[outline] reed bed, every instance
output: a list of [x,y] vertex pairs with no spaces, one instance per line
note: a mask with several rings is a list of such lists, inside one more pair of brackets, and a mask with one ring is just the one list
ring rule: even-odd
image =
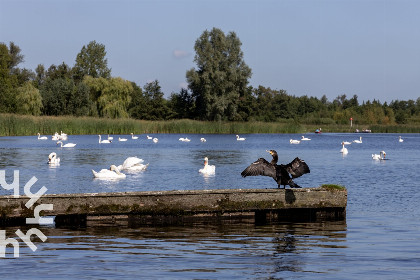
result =
[[[200,134],[237,134],[260,133],[301,133],[314,132],[315,129],[321,127],[323,132],[354,132],[355,128],[347,125],[329,124],[318,125],[308,124],[300,124],[291,120],[286,120],[279,122],[213,122],[199,121],[187,119],[162,121],[149,121],[129,119],[113,119],[85,117],[59,116],[61,117],[45,116],[38,117],[22,115],[8,114],[0,114],[0,136],[14,136],[35,135],[39,133],[46,135],[63,132],[74,135],[81,134],[128,134],[132,133],[137,134],[174,133],[187,134],[191,133]],[[420,133],[420,125],[415,124],[413,125],[376,125],[369,127],[364,127],[378,133]]]

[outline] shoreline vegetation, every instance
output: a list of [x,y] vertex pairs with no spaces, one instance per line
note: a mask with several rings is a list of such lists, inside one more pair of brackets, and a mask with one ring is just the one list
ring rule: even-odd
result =
[[39,134],[46,135],[52,135],[56,132],[60,133],[62,131],[70,135],[95,134],[129,135],[130,133],[139,134],[152,134],[163,133],[186,134],[241,134],[264,133],[313,133],[317,128],[321,128],[323,133],[354,133],[356,129],[362,130],[369,129],[374,133],[420,133],[420,124],[378,125],[352,125],[354,126],[339,124],[310,124],[300,123],[293,120],[283,120],[276,122],[260,122],[256,121],[246,122],[212,121],[202,121],[186,119],[159,121],[138,120],[129,118],[117,119],[91,117],[57,116],[35,116],[11,114],[0,114],[0,136],[31,136]]

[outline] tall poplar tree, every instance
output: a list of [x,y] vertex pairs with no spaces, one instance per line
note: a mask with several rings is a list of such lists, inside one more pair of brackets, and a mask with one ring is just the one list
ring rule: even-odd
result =
[[229,32],[226,36],[219,28],[214,28],[210,31],[205,30],[195,43],[195,50],[196,54],[194,60],[197,65],[197,69],[190,69],[186,74],[188,85],[196,99],[196,108],[198,116],[202,119],[207,120],[234,120],[237,114],[239,98],[244,95],[247,89],[248,81],[252,74],[250,68],[245,64],[241,47],[242,44],[234,32]]
[[82,78],[87,75],[96,78],[111,78],[111,69],[108,68],[108,63],[105,57],[106,55],[105,46],[96,42],[97,41],[91,41],[87,46],[83,46],[76,58],[76,62],[73,70],[76,81],[80,81],[84,79]]

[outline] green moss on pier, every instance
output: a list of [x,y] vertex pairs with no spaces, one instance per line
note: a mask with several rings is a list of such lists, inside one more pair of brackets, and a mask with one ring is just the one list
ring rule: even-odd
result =
[[320,187],[320,188],[330,191],[343,191],[347,189],[343,186],[334,184],[325,184],[321,186]]

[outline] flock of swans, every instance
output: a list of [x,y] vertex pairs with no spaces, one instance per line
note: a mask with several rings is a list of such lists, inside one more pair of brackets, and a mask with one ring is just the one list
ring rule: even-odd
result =
[[[150,163],[144,164],[144,160],[137,157],[129,157],[120,165],[111,165],[109,169],[102,169],[99,171],[92,170],[93,178],[106,179],[115,179],[126,178],[126,174],[122,173],[122,171],[135,172],[145,171]],[[77,145],[74,143],[68,143],[64,144],[62,141],[68,140],[68,135],[62,132],[60,134],[56,133],[50,138],[63,148],[71,148]],[[208,158],[204,157],[204,165],[202,169],[199,169],[199,173],[206,175],[215,175],[215,165],[208,165]],[[48,164],[52,166],[56,166],[60,165],[60,159],[54,151],[48,155]],[[107,139],[102,139],[102,135],[98,135],[99,139],[99,144],[112,144],[113,136],[108,135]],[[146,139],[158,144],[158,138],[147,135]],[[42,136],[38,132],[38,140],[47,140],[48,136]],[[186,138],[179,138],[179,141],[186,142],[190,142],[190,138],[184,137]],[[137,140],[140,138],[131,133],[131,140]],[[124,142],[129,139],[119,137],[117,141]],[[237,134],[237,141],[244,141],[246,138],[240,138]],[[202,137],[199,141],[206,142],[206,139]]]
[[[107,179],[115,179],[124,178],[127,176],[122,172],[138,172],[145,171],[150,164],[144,164],[144,160],[136,157],[129,157],[120,165],[111,165],[109,169],[102,169],[99,171],[92,170],[94,178]],[[61,132],[61,134],[55,133],[51,139],[58,142],[55,143],[63,148],[71,148],[77,145],[74,143],[66,143],[65,145],[62,141],[69,139],[66,133]],[[203,168],[199,169],[199,173],[206,175],[215,175],[215,165],[209,165],[209,161],[208,157],[204,157],[204,164]],[[362,137],[360,137],[351,142],[347,141],[342,141],[340,151],[343,155],[347,155],[349,151],[346,146],[353,143],[358,144],[363,144]],[[48,164],[53,165],[60,165],[60,159],[54,151],[48,155]],[[382,151],[378,154],[372,154],[372,160],[386,160],[386,151]],[[101,135],[98,135],[99,139],[99,144],[110,144],[113,140],[112,136],[108,135],[107,139],[102,139]],[[291,144],[299,144],[303,141],[309,141],[312,139],[302,136],[300,140],[289,139]],[[158,143],[158,138],[154,138],[148,135],[147,134],[146,139],[151,140],[155,143]],[[178,141],[185,142],[190,142],[191,140],[186,137],[181,137]],[[38,140],[46,140],[49,138],[38,133]],[[244,141],[247,139],[236,135],[236,141]],[[131,133],[131,140],[137,140],[140,138]],[[118,141],[123,142],[127,141],[127,138],[118,137]],[[208,141],[203,137],[199,139],[202,143]],[[404,141],[400,135],[398,140],[400,143]]]
[[[346,146],[346,145],[350,145],[353,143],[358,144],[362,144],[363,142],[362,138],[360,135],[359,139],[356,139],[351,142],[347,141],[342,141],[341,144],[342,148],[340,149],[340,153],[344,154],[342,155],[347,155],[349,152],[347,147]],[[382,151],[378,154],[372,154],[372,159],[375,160],[387,160],[385,151]],[[303,137],[302,135],[300,140],[292,139],[290,139],[290,144],[300,144],[302,140],[303,141],[310,141],[311,139],[304,136]],[[404,141],[400,135],[398,140],[401,144]]]
[[[344,155],[346,155],[348,154],[348,150],[345,145],[349,145],[353,143],[359,144],[363,144],[362,137],[358,137],[360,138],[352,141],[353,142],[344,141],[341,143],[342,147],[343,148],[339,151]],[[387,160],[386,156],[386,152],[382,150],[379,154],[372,154],[371,156],[373,160],[377,160],[381,161],[383,160]],[[400,135],[398,141],[400,142],[398,143],[402,143],[404,141]]]

